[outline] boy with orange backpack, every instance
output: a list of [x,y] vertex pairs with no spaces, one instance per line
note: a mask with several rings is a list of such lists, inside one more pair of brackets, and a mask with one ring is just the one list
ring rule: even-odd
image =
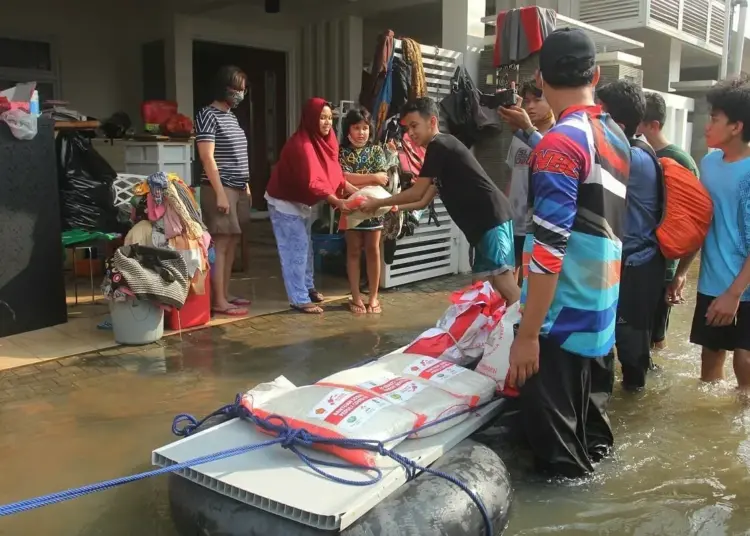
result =
[[[715,214],[702,248],[698,293],[690,338],[690,342],[702,346],[701,380],[708,382],[722,380],[724,376],[724,364],[727,352],[734,352],[734,371],[739,387],[744,390],[750,389],[750,262],[750,117],[750,79],[744,74],[737,78],[723,81],[709,91],[706,98],[711,108],[710,118],[705,128],[707,147],[717,150],[708,153],[701,162],[701,181],[710,194]],[[681,260],[669,292],[672,302],[681,301],[688,268],[695,254]]]
[[618,359],[621,365],[623,389],[637,392],[645,387],[647,373],[651,367],[651,335],[652,319],[659,300],[664,298],[662,292],[666,266],[656,235],[657,228],[662,218],[664,193],[659,166],[652,148],[636,137],[637,129],[645,114],[645,100],[641,87],[623,79],[596,88],[596,99],[602,107],[622,129],[630,144],[630,166],[626,194],[626,207],[622,245],[620,285],[615,338]]
[[[639,133],[643,135],[654,150],[658,158],[671,158],[695,176],[697,181],[699,175],[699,170],[693,158],[686,152],[666,138],[663,132],[667,116],[665,99],[658,93],[654,92],[645,92],[646,106],[644,119],[640,124]],[[652,348],[659,350],[665,348],[671,305],[666,298],[660,299],[654,317],[651,338]],[[666,277],[663,294],[664,295],[676,272],[679,261],[676,259],[667,261]]]

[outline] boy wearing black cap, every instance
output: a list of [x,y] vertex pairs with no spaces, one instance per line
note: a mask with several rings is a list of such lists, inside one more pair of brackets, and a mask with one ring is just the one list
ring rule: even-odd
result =
[[612,348],[614,343],[619,284],[626,188],[630,164],[629,142],[621,130],[594,102],[593,90],[599,79],[599,70],[595,63],[596,49],[590,38],[579,30],[565,28],[549,34],[541,50],[537,82],[558,121],[535,148],[530,159],[530,203],[534,221],[525,245],[525,279],[522,292],[523,316],[510,353],[510,384],[520,386],[521,421],[539,468],[554,475],[576,478],[593,472],[593,464],[607,454],[614,443],[606,411],[614,378]]

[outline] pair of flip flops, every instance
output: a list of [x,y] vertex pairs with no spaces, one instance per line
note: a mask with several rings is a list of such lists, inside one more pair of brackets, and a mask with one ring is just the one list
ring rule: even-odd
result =
[[228,301],[232,305],[228,308],[223,310],[213,309],[212,313],[216,314],[233,317],[240,317],[247,316],[249,311],[248,312],[247,306],[251,305],[251,301],[241,298],[234,298]]

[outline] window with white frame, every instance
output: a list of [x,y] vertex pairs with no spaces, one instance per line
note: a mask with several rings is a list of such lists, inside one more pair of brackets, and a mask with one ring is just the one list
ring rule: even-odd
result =
[[9,38],[0,36],[0,91],[24,82],[37,82],[37,88],[41,102],[59,97],[59,87],[58,72],[52,44],[44,41]]

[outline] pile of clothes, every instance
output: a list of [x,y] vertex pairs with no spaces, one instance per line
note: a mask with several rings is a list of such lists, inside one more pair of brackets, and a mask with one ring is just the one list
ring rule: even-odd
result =
[[181,308],[190,292],[202,296],[206,291],[206,279],[210,269],[209,252],[211,237],[203,223],[199,206],[191,189],[176,175],[157,172],[135,186],[130,200],[132,228],[125,237],[124,245],[108,260],[102,289],[105,296],[116,301],[134,297],[157,302],[162,305]]

